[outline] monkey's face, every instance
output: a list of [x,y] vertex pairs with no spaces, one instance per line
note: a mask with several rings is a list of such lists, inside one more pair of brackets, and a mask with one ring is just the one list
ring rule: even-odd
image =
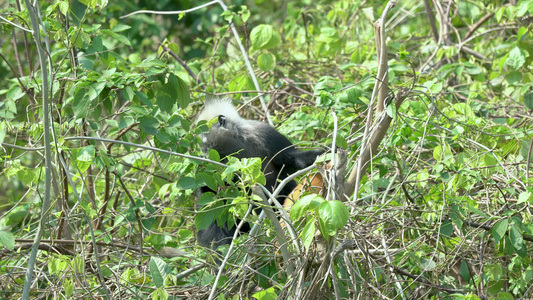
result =
[[239,124],[230,120],[223,115],[219,115],[217,118],[217,122],[213,124],[209,132],[201,135],[203,145],[202,150],[204,153],[208,153],[209,149],[213,149],[217,151],[221,158],[231,155],[238,157],[246,157],[242,155],[246,148],[245,142],[240,133]]

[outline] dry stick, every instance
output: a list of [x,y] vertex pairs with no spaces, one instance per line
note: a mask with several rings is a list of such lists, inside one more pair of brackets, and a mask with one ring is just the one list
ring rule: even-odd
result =
[[[261,89],[254,71],[247,54],[247,52],[241,42],[240,37],[232,20],[230,20],[229,23],[231,29],[234,35],[236,41],[242,54],[256,90],[261,91]],[[269,113],[262,91],[259,95],[260,102],[262,107],[265,112],[266,119],[271,126],[274,126],[273,122],[270,117],[270,113]],[[228,7],[224,4],[222,0],[217,0],[218,4],[225,10],[223,11],[228,11]]]
[[466,39],[470,37],[480,26],[493,16],[494,16],[494,13],[488,13],[472,26],[472,28],[465,34],[464,39]]
[[141,257],[143,254],[143,240],[144,242],[143,234],[143,230],[142,221],[139,214],[139,208],[137,207],[134,199],[120,176],[117,175],[116,172],[113,172],[115,176],[118,180],[125,192],[130,201],[135,208],[134,210],[135,216],[137,220],[139,228],[140,240],[140,247],[139,247]]
[[289,274],[293,274],[295,268],[294,264],[291,260],[291,256],[287,246],[288,243],[284,235],[284,231],[271,206],[269,203],[268,199],[273,200],[275,199],[271,197],[267,199],[265,192],[268,193],[268,190],[264,187],[257,187],[253,190],[254,194],[258,195],[263,201],[264,205],[263,211],[266,216],[272,221],[274,228],[274,232],[279,243],[282,256],[287,264],[286,268],[287,270],[287,275],[290,276]]
[[[393,265],[393,263],[391,259],[391,255],[388,251],[388,246],[383,231],[381,231],[381,243],[384,251],[384,255],[386,260],[389,265]],[[397,172],[396,174],[394,174],[390,181],[390,183],[382,197],[381,196],[382,201],[382,205],[386,205],[386,199],[388,195],[389,191],[393,189],[393,185],[395,181],[398,174]],[[392,272],[393,274],[395,285],[398,292],[401,296],[403,300],[407,299],[406,298],[399,280],[394,272]],[[380,219],[384,219],[383,211],[381,211],[379,217],[380,215]]]
[[196,84],[203,83],[199,78],[190,68],[186,63],[184,60],[183,60],[175,53],[165,45],[164,44],[160,44],[163,49],[167,52],[174,58],[178,61],[178,62],[187,72],[191,77],[195,80]]
[[528,153],[527,159],[526,170],[526,183],[530,182],[529,181],[529,173],[530,168],[531,156],[533,144],[533,137],[530,142]]
[[235,245],[235,243],[234,243],[238,236],[242,227],[246,222],[245,220],[252,210],[252,205],[249,205],[248,209],[244,217],[238,225],[236,229],[227,253],[224,259],[220,265],[219,270],[216,277],[208,299],[211,300],[213,299],[215,293],[217,288],[218,282],[223,273],[224,268],[230,256]]
[[[94,249],[95,262],[97,268],[98,278],[106,295],[109,300],[110,298],[109,291],[104,279],[100,263],[100,259],[98,251],[96,239],[93,226],[91,221],[87,214],[82,214],[86,219],[87,224],[91,237],[91,244]],[[81,198],[77,191],[76,187],[69,172],[65,162],[62,156],[58,156],[60,164],[65,171],[69,184],[70,184],[75,196],[79,203],[81,203]]]
[[[95,243],[91,240],[85,241],[87,240],[73,240],[59,239],[61,240],[55,239],[42,239],[41,241],[42,243],[53,244],[71,245],[80,244],[92,244]],[[140,252],[139,248],[133,245],[127,244],[122,244],[114,242],[111,244],[107,242],[101,241],[96,241],[95,244],[99,246],[110,246],[122,249],[125,249]],[[15,239],[15,242],[20,243],[27,243],[33,241],[30,239]],[[52,246],[54,245],[49,245]]]
[[[271,126],[274,125],[271,119],[265,100],[256,76],[247,54],[247,52],[241,42],[240,37],[235,27],[234,23],[230,19],[229,25],[232,32],[242,54],[246,65],[255,87],[258,92],[261,105],[265,113],[266,118]],[[157,14],[171,15],[172,14],[182,14],[195,11],[204,8],[213,4],[218,3],[222,7],[224,11],[228,11],[228,7],[224,3],[222,0],[216,0],[196,7],[191,9],[179,11],[164,11],[142,10],[136,11],[119,18],[126,18],[133,15],[142,13]]]
[[[389,126],[392,118],[386,114],[381,114],[384,108],[384,103],[388,93],[388,80],[386,38],[384,25],[386,20],[386,16],[392,7],[398,2],[394,0],[387,3],[381,18],[375,23],[376,39],[376,45],[378,52],[379,64],[377,78],[372,95],[372,100],[369,110],[363,136],[362,146],[357,168],[353,169],[346,184],[345,193],[348,198],[354,193],[354,198],[351,203],[356,203],[360,180],[367,166],[371,159],[373,153],[375,153]],[[372,103],[377,98],[378,103],[376,109],[378,116],[374,122],[376,130],[369,138],[369,133],[373,118]],[[401,103],[398,98],[395,102],[397,109]]]
[[122,141],[118,140],[107,139],[94,137],[80,136],[74,137],[68,137],[64,138],[65,141],[72,140],[90,140],[108,143],[112,143],[121,144],[129,146],[158,152],[176,156],[209,163],[223,167],[227,167],[227,165],[222,163],[211,160],[205,158],[188,155],[175,152],[152,147],[144,145],[127,142]]
[[435,22],[435,16],[430,6],[429,1],[430,0],[424,0],[424,4],[430,25],[435,41],[436,42],[438,42],[439,36],[437,28]]
[[[25,0],[26,7],[31,20],[33,35],[40,62],[41,74],[42,79],[43,121],[45,156],[45,168],[44,191],[41,216],[38,228],[30,254],[27,271],[25,277],[22,298],[24,300],[29,299],[30,288],[33,282],[33,271],[35,266],[36,258],[45,224],[45,220],[49,214],[51,187],[52,165],[51,161],[52,157],[51,152],[50,130],[48,85],[47,58],[44,49],[42,48],[41,41],[39,23],[37,19],[35,8],[31,4],[29,0]],[[37,1],[35,4],[38,5]]]
[[[100,229],[103,222],[105,211],[106,213],[108,203],[111,197],[110,192],[111,192],[110,187],[110,172],[108,167],[106,165],[105,170],[105,178],[104,199],[103,203],[100,209],[98,218],[95,222],[95,229],[98,230]],[[134,127],[138,125],[138,123],[133,123],[118,133],[114,140],[119,140],[128,132]],[[110,143],[106,145],[106,151],[108,156],[111,156],[111,149],[114,144]]]

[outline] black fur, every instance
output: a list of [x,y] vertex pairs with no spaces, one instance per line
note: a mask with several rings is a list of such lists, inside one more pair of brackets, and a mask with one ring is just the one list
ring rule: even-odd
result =
[[[239,117],[234,107],[226,100],[216,100],[211,103],[207,102],[204,111],[210,110],[209,105],[220,106],[220,109],[212,109],[218,113],[218,122],[212,125],[210,132],[202,135],[203,147],[204,152],[215,148],[222,158],[231,155],[238,158],[245,158],[258,157],[264,160],[262,166],[266,181],[265,187],[271,192],[275,189],[277,183],[296,171],[310,166],[323,151],[319,150],[301,151],[295,148],[288,139],[266,123],[250,120],[246,120]],[[230,244],[236,228],[228,229],[227,224],[220,228],[215,221],[207,228],[199,231],[197,236],[199,245],[216,247],[225,244]],[[285,199],[297,185],[296,181],[290,181],[282,190],[277,200],[283,203]],[[204,193],[212,190],[204,186],[199,192]],[[205,119],[214,117],[208,113],[198,119]],[[240,230],[245,233],[251,230],[249,226]],[[228,115],[224,115],[227,111]]]

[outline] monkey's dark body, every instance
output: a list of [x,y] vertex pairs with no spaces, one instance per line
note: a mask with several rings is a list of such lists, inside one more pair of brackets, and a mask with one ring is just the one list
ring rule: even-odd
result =
[[[247,120],[240,118],[235,109],[228,100],[215,100],[214,104],[207,102],[203,114],[199,119],[208,120],[218,116],[218,122],[212,125],[210,132],[202,136],[203,149],[206,153],[210,149],[217,150],[221,158],[231,155],[238,158],[245,158],[258,157],[264,160],[262,166],[266,181],[265,187],[271,192],[275,189],[277,183],[296,171],[310,166],[323,151],[319,150],[303,151],[297,150],[286,137],[267,124],[259,121]],[[199,231],[197,237],[200,245],[216,247],[225,244],[230,244],[236,228],[228,229],[227,224],[222,227],[218,226],[215,221],[207,228]],[[294,181],[290,181],[282,190],[277,199],[282,203],[290,193],[298,184]],[[249,232],[250,228],[247,223],[245,228],[240,228],[242,232]],[[208,111],[210,104],[221,108]],[[210,191],[206,186],[199,191],[202,193]],[[228,116],[223,114],[227,112]]]

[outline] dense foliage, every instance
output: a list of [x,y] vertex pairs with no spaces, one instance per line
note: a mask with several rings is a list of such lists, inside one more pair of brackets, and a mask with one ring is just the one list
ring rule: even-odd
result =
[[[244,187],[264,183],[260,159],[229,159],[225,167],[216,152],[202,153],[199,135],[211,124],[193,121],[205,98],[232,97],[245,118],[268,121],[301,148],[325,148],[333,143],[347,152],[347,176],[356,168],[363,137],[377,128],[366,128],[379,62],[373,23],[380,19],[388,1],[362,0],[225,1],[229,10],[218,2],[191,12],[198,1],[147,1],[63,0],[41,1],[37,10],[29,12],[28,1],[11,0],[0,3],[0,247],[0,299],[21,298],[25,279],[30,298],[191,299],[212,297],[223,299],[507,299],[533,297],[533,193],[530,164],[533,139],[532,0],[506,1],[399,1],[385,17],[389,100],[402,93],[408,95],[399,108],[389,103],[384,111],[394,119],[354,194],[341,199],[307,193],[289,213],[296,235],[286,233],[287,245],[276,231],[276,219],[249,215],[245,220],[257,224],[252,234],[239,236],[234,245],[213,251],[195,244],[195,232],[215,221],[237,227],[252,202],[261,203],[261,197],[244,193]],[[196,197],[196,189],[206,185],[219,192]],[[142,9],[175,12],[171,14],[147,12],[125,15]],[[265,107],[259,101],[258,87],[264,92]],[[30,253],[36,244],[39,250],[34,261]],[[249,57],[253,73],[245,63]]]

